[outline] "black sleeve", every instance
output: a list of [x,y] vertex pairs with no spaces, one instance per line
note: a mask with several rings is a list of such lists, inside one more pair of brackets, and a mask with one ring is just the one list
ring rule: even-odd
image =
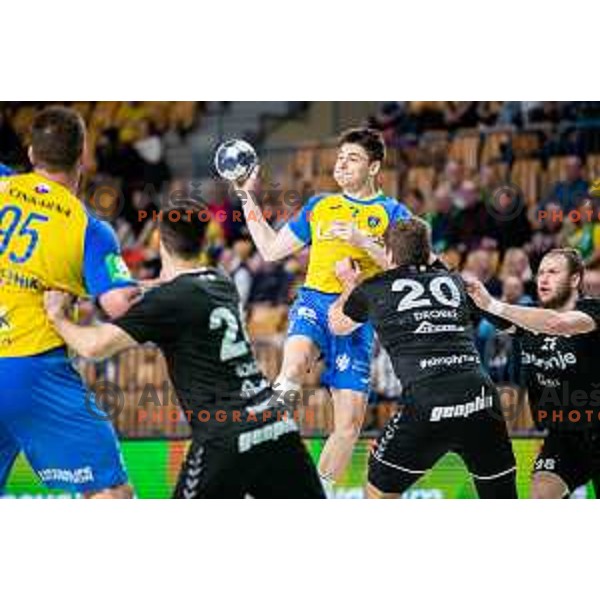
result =
[[111,323],[122,329],[139,343],[152,342],[157,344],[166,343],[173,339],[177,329],[177,311],[172,308],[169,299],[169,295],[161,287],[146,292],[142,300],[130,308],[126,314]]
[[342,309],[345,315],[357,323],[364,323],[368,321],[369,317],[369,303],[362,286],[358,286],[353,291],[348,298]]
[[580,311],[586,314],[591,317],[594,321],[597,329],[600,329],[600,299],[594,298],[582,298],[576,303],[575,310]]

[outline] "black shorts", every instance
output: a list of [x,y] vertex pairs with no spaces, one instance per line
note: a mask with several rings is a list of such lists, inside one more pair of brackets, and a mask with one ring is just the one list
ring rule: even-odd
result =
[[[461,456],[473,478],[480,497],[516,497],[515,476],[516,464],[506,426],[499,409],[499,400],[495,387],[485,380],[478,379],[478,386],[468,385],[459,396],[452,393],[453,401],[462,396],[464,408],[457,408],[460,404],[429,406],[428,410],[406,408],[397,413],[388,423],[370,456],[368,482],[381,492],[399,495],[411,486],[448,452],[454,452]],[[472,411],[472,401],[483,384],[484,395],[493,406]]]
[[542,448],[534,464],[533,473],[549,472],[554,474],[562,479],[571,493],[577,488],[591,480],[596,479],[600,476],[600,432],[596,430],[568,431],[553,430],[547,435]]
[[173,497],[181,499],[223,498],[237,499],[246,497],[287,499],[304,498],[325,498],[319,476],[300,436],[297,431],[285,432],[280,426],[290,422],[279,421],[232,437],[211,439],[204,441],[193,440],[183,465]]

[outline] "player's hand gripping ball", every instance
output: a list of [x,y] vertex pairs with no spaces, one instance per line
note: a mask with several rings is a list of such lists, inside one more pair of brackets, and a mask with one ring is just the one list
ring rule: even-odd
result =
[[216,170],[221,177],[229,181],[238,181],[247,178],[258,163],[258,157],[256,151],[248,142],[238,139],[234,139],[226,142],[220,145],[215,154],[214,163]]

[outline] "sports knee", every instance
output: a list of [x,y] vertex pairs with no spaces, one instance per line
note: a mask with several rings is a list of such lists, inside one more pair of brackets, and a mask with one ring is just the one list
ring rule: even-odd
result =
[[85,494],[86,499],[134,499],[134,494],[132,486],[128,484],[125,484],[95,492]]
[[301,383],[310,369],[310,357],[308,353],[300,353],[292,356],[284,358],[281,373],[283,376],[298,383]]
[[357,419],[353,419],[347,423],[339,424],[335,424],[333,434],[340,439],[354,443],[360,435],[361,430],[362,426],[362,420]]
[[534,478],[532,484],[531,497],[534,499],[559,499],[565,497],[568,493],[566,486],[562,486],[557,482]]

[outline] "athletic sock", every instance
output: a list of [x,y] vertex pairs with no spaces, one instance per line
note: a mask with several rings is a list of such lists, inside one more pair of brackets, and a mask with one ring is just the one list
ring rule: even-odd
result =
[[329,500],[335,498],[335,493],[334,488],[335,482],[332,477],[327,475],[323,475],[319,472],[319,477],[326,496]]

